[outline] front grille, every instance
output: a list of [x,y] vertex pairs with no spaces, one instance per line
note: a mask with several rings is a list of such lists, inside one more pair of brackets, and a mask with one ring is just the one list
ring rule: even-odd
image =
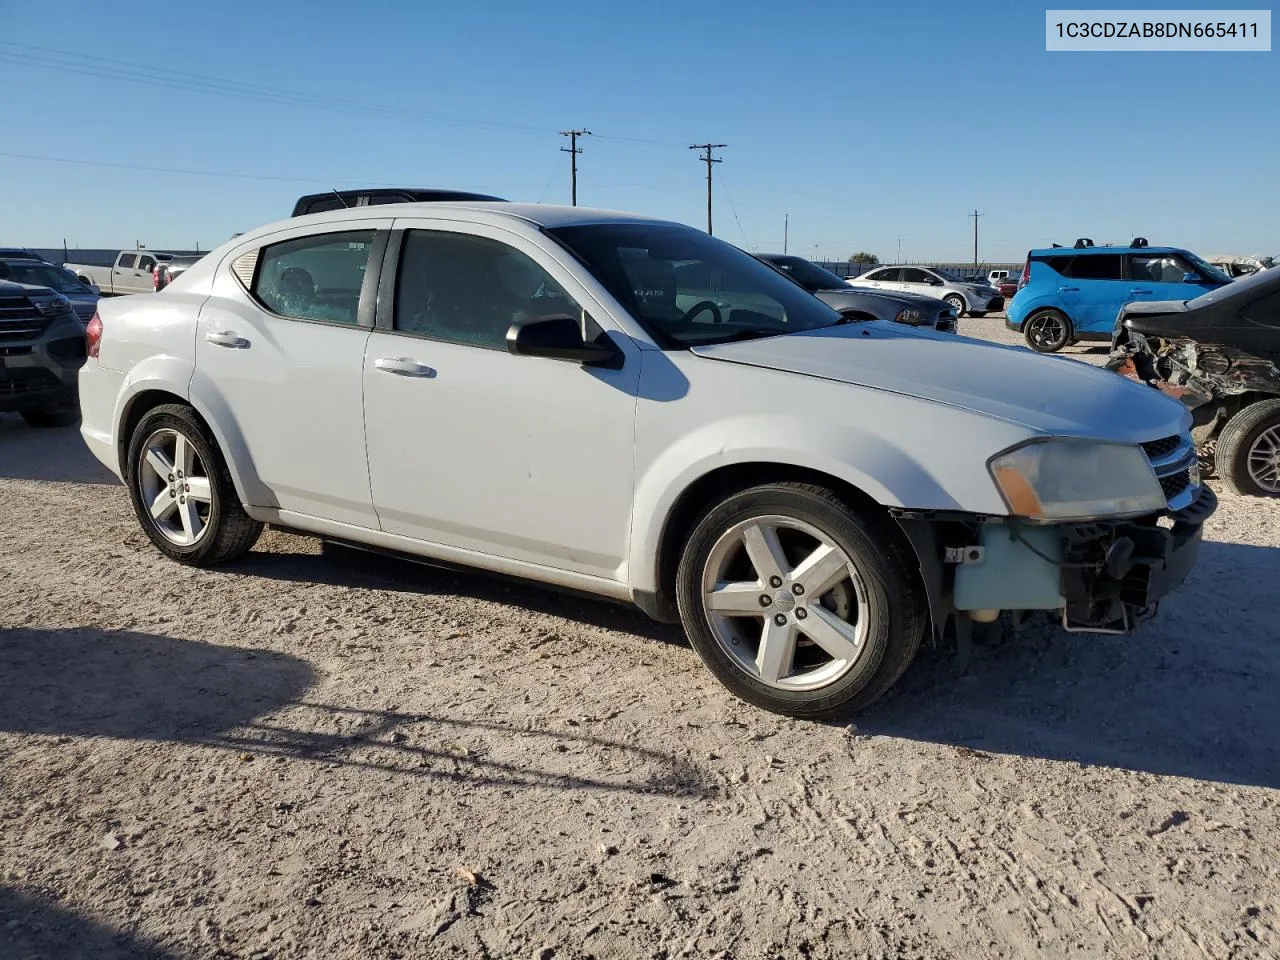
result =
[[25,341],[38,338],[44,331],[49,321],[24,297],[0,297],[0,343]]
[[1185,491],[1190,485],[1190,475],[1188,469],[1159,478],[1166,500],[1171,500]]
[[1182,442],[1180,436],[1176,435],[1145,443],[1141,445],[1150,460],[1159,460],[1176,451]]

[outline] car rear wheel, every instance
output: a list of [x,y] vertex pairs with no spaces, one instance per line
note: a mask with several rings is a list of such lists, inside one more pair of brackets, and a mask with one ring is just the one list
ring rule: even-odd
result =
[[1025,322],[1023,327],[1025,341],[1032,350],[1042,353],[1051,353],[1059,351],[1071,341],[1073,335],[1070,320],[1058,310],[1047,309],[1033,313]]
[[1229,420],[1219,436],[1214,455],[1216,472],[1226,486],[1234,492],[1245,495],[1280,497],[1280,399],[1270,399],[1251,404]]
[[127,461],[127,484],[138,519],[151,542],[167,557],[194,566],[208,566],[234,559],[252,548],[264,526],[247,515],[240,503],[228,469],[212,435],[194,411],[184,405],[170,404],[156,407],[143,416],[132,434]]
[[944,300],[953,307],[956,312],[957,319],[965,315],[966,308],[966,304],[963,298],[955,294],[945,296]]
[[871,704],[898,679],[915,655],[928,621],[924,596],[907,548],[886,521],[864,518],[851,509],[831,490],[811,484],[780,483],[758,486],[731,496],[708,511],[686,542],[677,573],[677,598],[681,618],[693,647],[713,674],[733,693],[758,707],[795,717],[818,718],[838,716]]

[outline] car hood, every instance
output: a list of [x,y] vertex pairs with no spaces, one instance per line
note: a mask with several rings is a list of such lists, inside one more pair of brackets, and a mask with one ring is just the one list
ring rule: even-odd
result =
[[920,294],[865,287],[853,287],[847,285],[841,288],[834,288],[818,291],[816,295],[823,299],[829,296],[846,296],[869,297],[900,303],[908,303],[925,308],[941,309],[941,299]]
[[713,361],[730,362],[832,380],[921,398],[1013,423],[1045,435],[1087,437],[1124,442],[1141,442],[1182,432],[1190,416],[1182,405],[1143,385],[1070,358],[1037,355],[1019,347],[1007,347],[945,333],[875,321],[747,341],[694,347],[692,353]]
[[31,295],[44,296],[52,296],[55,292],[50,288],[38,285],[25,284],[12,281],[0,280],[0,296],[14,297]]
[[1167,300],[1165,301],[1129,301],[1122,306],[1122,315],[1126,317],[1146,315],[1164,315],[1186,313],[1188,300]]

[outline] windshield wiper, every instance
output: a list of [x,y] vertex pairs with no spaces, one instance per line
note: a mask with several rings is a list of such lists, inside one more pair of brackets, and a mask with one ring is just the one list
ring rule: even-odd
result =
[[703,346],[757,339],[784,335],[790,332],[773,328],[743,328],[727,336],[690,342],[688,346]]

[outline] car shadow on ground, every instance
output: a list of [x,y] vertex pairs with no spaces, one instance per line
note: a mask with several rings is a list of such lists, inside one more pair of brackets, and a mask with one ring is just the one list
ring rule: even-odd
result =
[[79,432],[79,425],[55,428],[31,428],[16,414],[0,414],[0,479],[14,479],[114,485],[120,483],[88,450]]
[[[132,632],[91,629],[0,629],[0,733],[194,744],[233,752],[323,763],[397,775],[506,787],[528,786],[683,795],[700,792],[700,777],[695,768],[671,754],[591,735],[585,730],[530,730],[491,720],[466,720],[398,710],[361,709],[324,703],[314,696],[315,672],[306,661],[282,654]],[[522,758],[518,763],[488,755],[492,752]],[[533,762],[536,757],[549,758],[543,767]]]
[[53,960],[57,958],[93,958],[103,960],[177,960],[177,956],[125,932],[114,930],[96,921],[84,917],[31,893],[0,886],[0,955],[7,960]]
[[633,634],[652,641],[687,646],[687,641],[679,625],[659,623],[629,605],[481,572],[435,566],[395,556],[370,552],[331,543],[320,544],[320,553],[291,552],[287,540],[281,539],[268,550],[256,550],[223,569],[230,573],[294,582],[316,583],[435,596],[457,596],[509,605],[598,627]]
[[1128,637],[1070,634],[1045,623],[1031,625],[999,647],[979,649],[966,675],[956,678],[953,659],[943,651],[926,651],[904,677],[897,694],[857,719],[862,732],[949,744],[978,751],[1064,761],[1244,785],[1280,788],[1280,635],[1274,614],[1276,574],[1280,572],[1280,549],[1206,541],[1192,576],[1165,604],[1161,614]]

